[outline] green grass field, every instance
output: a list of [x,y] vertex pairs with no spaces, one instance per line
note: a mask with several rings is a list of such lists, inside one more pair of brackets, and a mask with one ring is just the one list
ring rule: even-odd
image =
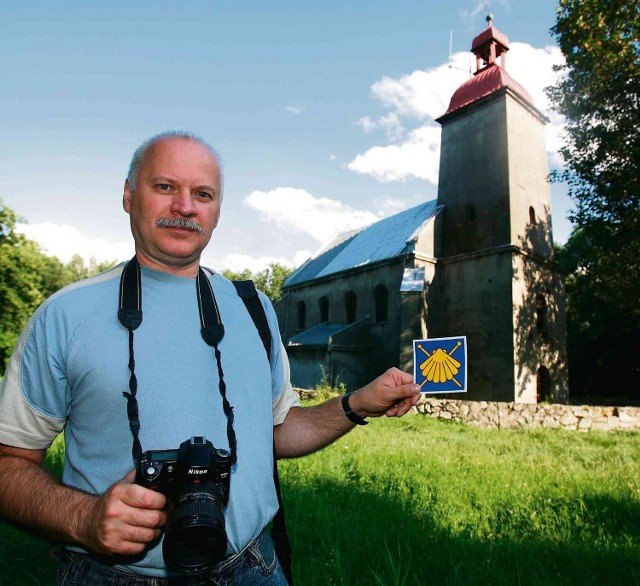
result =
[[[334,584],[351,585],[493,584],[502,585],[625,585],[640,584],[640,433],[580,433],[557,430],[483,430],[412,415],[399,420],[381,419],[346,436],[327,449],[306,458],[280,463],[289,530],[294,550],[294,572],[298,586]],[[55,564],[48,559],[47,544],[4,525],[0,527],[0,586],[54,584]],[[59,468],[59,453],[52,468]]]

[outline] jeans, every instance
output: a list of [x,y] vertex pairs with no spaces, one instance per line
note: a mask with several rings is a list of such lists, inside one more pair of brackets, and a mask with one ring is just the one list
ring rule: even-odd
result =
[[62,586],[239,586],[287,586],[287,582],[276,556],[272,540],[268,531],[264,531],[259,537],[252,541],[238,554],[220,562],[214,569],[211,576],[189,576],[174,578],[161,578],[136,574],[126,570],[117,569],[94,560],[91,556],[64,550],[60,555],[57,585]]

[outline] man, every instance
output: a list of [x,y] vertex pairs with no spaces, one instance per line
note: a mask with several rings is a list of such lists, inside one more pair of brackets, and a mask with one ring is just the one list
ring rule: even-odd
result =
[[[135,483],[131,445],[134,415],[127,416],[127,392],[138,397],[139,441],[143,450],[175,449],[191,436],[205,436],[217,449],[232,447],[222,400],[233,406],[233,427],[237,442],[237,461],[232,468],[229,500],[224,513],[228,541],[227,558],[216,567],[209,583],[286,584],[265,528],[278,508],[272,477],[274,439],[278,457],[298,457],[322,448],[353,428],[358,418],[405,415],[416,402],[420,390],[409,375],[394,368],[349,397],[349,418],[338,398],[311,409],[299,406],[288,379],[288,362],[278,334],[276,315],[265,297],[261,296],[274,341],[268,362],[256,328],[232,284],[216,273],[208,275],[224,330],[217,365],[211,348],[200,336],[201,314],[195,285],[201,255],[219,221],[223,184],[217,155],[204,141],[188,133],[170,132],[151,138],[135,152],[124,188],[123,206],[129,217],[140,271],[138,296],[144,317],[140,326],[129,333],[118,320],[124,265],[63,289],[43,304],[29,321],[14,351],[0,391],[0,515],[64,545],[59,576],[62,584],[148,584],[199,583],[165,567],[160,540],[166,520],[166,496]],[[41,467],[47,447],[64,428],[66,450],[63,483],[58,482]],[[226,387],[225,400],[215,389]]]

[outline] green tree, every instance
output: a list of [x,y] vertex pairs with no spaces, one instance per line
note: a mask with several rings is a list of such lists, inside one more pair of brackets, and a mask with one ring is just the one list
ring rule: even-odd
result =
[[576,400],[592,399],[602,402],[624,402],[637,404],[640,400],[640,362],[637,351],[640,346],[640,330],[635,320],[629,319],[629,315],[609,301],[607,288],[602,287],[600,281],[593,278],[591,267],[599,251],[583,230],[578,228],[573,232],[565,246],[556,249],[556,260],[566,272],[565,284],[567,295],[567,325],[569,376],[571,394]]
[[222,270],[222,275],[231,280],[246,280],[250,279],[254,281],[256,288],[264,292],[274,304],[282,298],[282,286],[286,278],[292,273],[292,269],[278,263],[273,262],[264,270],[254,274],[248,268],[240,272],[234,272],[228,269]]
[[637,0],[560,0],[556,24],[552,30],[566,59],[566,64],[559,68],[565,75],[549,92],[554,108],[567,118],[566,141],[561,151],[567,169],[559,177],[567,181],[570,195],[576,204],[572,219],[592,245],[588,251],[592,256],[586,263],[592,278],[599,280],[607,299],[621,310],[628,312],[630,319],[639,319],[640,260],[636,248],[640,242],[640,192],[638,180],[640,165],[640,12]]
[[36,307],[43,302],[47,295],[64,282],[64,267],[57,259],[49,258],[42,254],[37,244],[15,230],[18,219],[13,211],[2,204],[0,199],[0,371],[4,371],[10,354],[22,328]]
[[116,261],[108,261],[98,262],[93,256],[90,260],[88,266],[84,261],[83,257],[78,254],[74,254],[69,262],[65,266],[67,284],[91,277],[112,268],[116,263]]
[[566,139],[561,152],[566,169],[555,177],[565,181],[576,208],[571,217],[577,228],[558,257],[567,271],[569,353],[573,395],[582,391],[613,395],[635,384],[636,394],[640,393],[640,358],[637,351],[640,334],[640,258],[637,251],[640,240],[640,192],[638,180],[640,165],[640,11],[636,0],[560,0],[556,23],[552,30],[567,61],[558,68],[564,76],[548,91],[554,108],[566,117]]
[[66,266],[57,258],[44,254],[37,243],[15,230],[19,219],[12,210],[4,205],[0,199],[0,373],[4,371],[12,350],[26,322],[38,306],[47,298],[61,288],[74,281],[97,273],[110,267],[114,263],[98,263],[93,259],[86,268],[80,256],[75,257]]

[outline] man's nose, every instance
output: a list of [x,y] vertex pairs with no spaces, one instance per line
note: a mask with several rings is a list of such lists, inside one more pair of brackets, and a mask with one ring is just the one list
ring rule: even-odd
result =
[[190,192],[185,190],[181,190],[174,194],[171,204],[171,212],[183,216],[192,216],[196,215],[196,205]]

